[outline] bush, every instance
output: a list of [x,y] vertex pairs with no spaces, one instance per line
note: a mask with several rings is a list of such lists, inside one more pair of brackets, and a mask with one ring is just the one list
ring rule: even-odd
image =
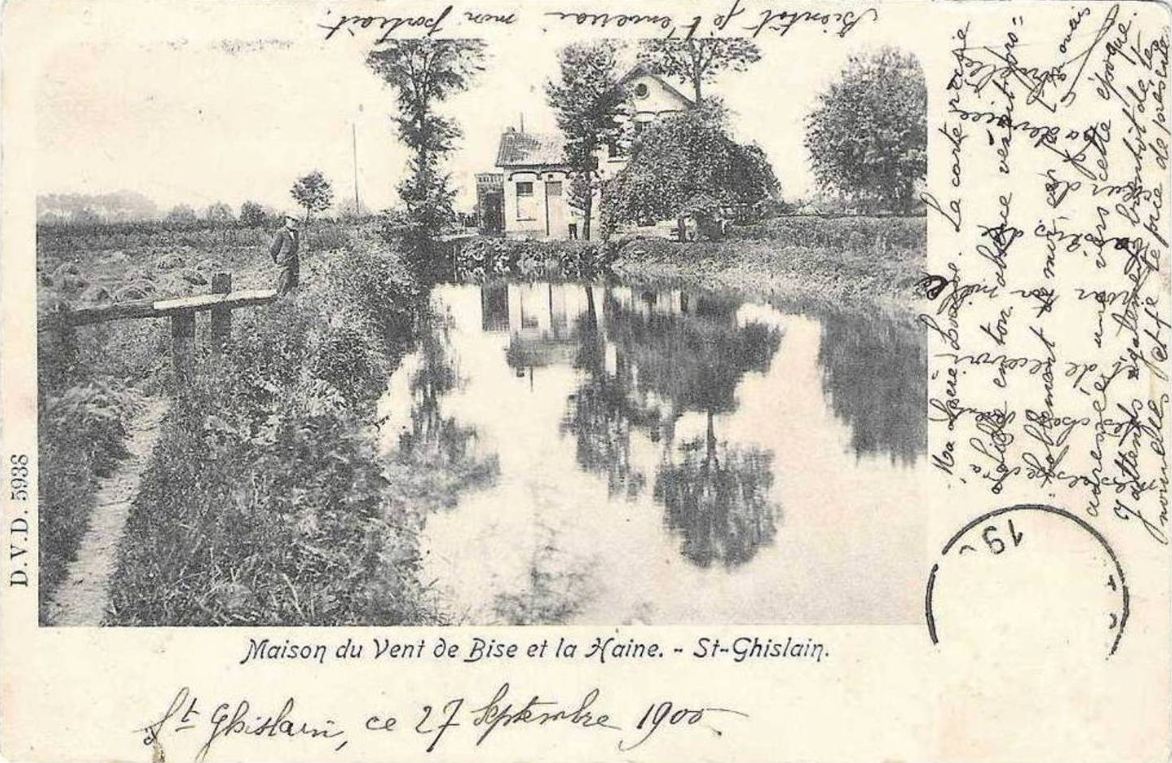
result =
[[925,218],[839,218],[794,217],[772,220],[762,224],[731,229],[735,240],[684,244],[660,239],[637,239],[624,243],[615,266],[626,273],[651,270],[684,277],[699,278],[711,284],[731,279],[732,285],[754,289],[781,289],[834,300],[888,298],[907,303],[914,299],[913,288],[922,276],[926,252]]
[[923,251],[926,239],[926,220],[922,217],[842,217],[790,216],[774,218],[754,225],[732,227],[728,233],[731,238],[746,240],[768,240],[780,246],[802,246],[816,248],[856,250],[873,246],[883,249],[912,250]]
[[466,243],[456,256],[457,268],[462,279],[480,281],[509,276],[532,279],[545,278],[594,279],[608,274],[616,252],[615,246],[605,243],[578,241],[536,241],[516,239],[478,238]]
[[316,252],[320,252],[347,249],[352,243],[352,237],[347,229],[337,223],[327,223],[323,224],[319,222],[309,227],[303,235],[308,248]]

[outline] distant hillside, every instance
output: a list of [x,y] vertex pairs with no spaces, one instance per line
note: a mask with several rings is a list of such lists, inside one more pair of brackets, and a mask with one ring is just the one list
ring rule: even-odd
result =
[[110,222],[159,219],[160,215],[157,205],[143,194],[131,191],[119,191],[105,194],[46,194],[37,196],[37,218],[39,222]]

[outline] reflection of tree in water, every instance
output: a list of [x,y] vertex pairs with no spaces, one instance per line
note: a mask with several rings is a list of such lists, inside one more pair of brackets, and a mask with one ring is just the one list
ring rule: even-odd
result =
[[[740,300],[706,295],[697,298],[681,297],[679,311],[651,311],[647,314],[622,307],[613,300],[608,300],[607,321],[611,340],[623,351],[638,370],[638,386],[672,403],[675,416],[690,411],[716,414],[730,412],[736,409],[735,390],[746,372],[765,372],[779,346],[782,332],[759,321],[738,325],[736,315]],[[644,301],[653,306],[658,301],[654,295],[644,294]]]
[[[496,615],[504,623],[511,625],[555,624],[564,623],[580,611],[584,602],[593,596],[587,566],[580,561],[575,563],[562,553],[549,541],[536,548],[532,556],[524,589],[513,593],[499,594],[495,597],[493,607]],[[547,528],[540,528],[543,532],[552,535]]]
[[411,398],[410,429],[401,433],[397,458],[399,462],[417,469],[421,467],[429,471],[417,474],[420,489],[431,494],[426,502],[442,505],[453,505],[458,493],[467,488],[490,484],[499,475],[499,465],[495,455],[481,457],[477,452],[477,433],[474,427],[463,426],[452,417],[443,415],[441,404],[444,396],[463,383],[452,357],[449,338],[450,318],[429,312],[423,316],[420,329],[419,364],[410,381]]
[[855,455],[889,454],[892,463],[913,464],[926,450],[926,390],[927,370],[924,332],[914,324],[897,322],[882,316],[854,316],[841,313],[822,316],[822,332],[819,353],[823,389],[836,416],[849,425]]
[[773,479],[771,453],[755,448],[718,447],[710,418],[708,436],[683,443],[678,450],[682,457],[680,463],[666,462],[659,469],[654,489],[655,498],[667,507],[666,522],[669,528],[683,535],[682,554],[690,561],[702,567],[709,567],[715,560],[731,567],[749,561],[761,546],[771,542],[775,534],[775,507],[768,496]]
[[630,426],[645,418],[632,400],[633,379],[631,369],[624,356],[617,355],[614,374],[607,373],[605,342],[599,330],[593,292],[587,289],[588,312],[579,319],[578,334],[579,342],[574,361],[575,367],[586,371],[586,378],[569,400],[569,409],[561,425],[561,431],[575,434],[577,462],[586,470],[607,475],[608,494],[613,496],[623,492],[632,499],[644,488],[645,478],[630,462]]
[[[592,293],[576,362],[588,375],[572,399],[563,429],[577,435],[578,461],[585,469],[606,474],[612,495],[624,486],[630,496],[640,491],[646,480],[630,464],[630,427],[646,429],[654,442],[664,437],[663,461],[657,473],[654,497],[668,508],[667,526],[684,535],[684,556],[705,567],[717,559],[731,566],[749,560],[759,546],[773,538],[775,505],[767,499],[772,479],[771,452],[718,445],[713,417],[736,409],[735,389],[748,371],[765,372],[780,343],[781,331],[760,322],[737,325],[738,300],[683,295],[678,303],[657,304],[659,295],[643,294],[647,311],[622,306],[608,291],[604,303],[606,331],[615,351],[614,372],[608,373],[605,362],[605,344],[597,326]],[[707,415],[708,437],[674,448],[675,421],[689,410]]]

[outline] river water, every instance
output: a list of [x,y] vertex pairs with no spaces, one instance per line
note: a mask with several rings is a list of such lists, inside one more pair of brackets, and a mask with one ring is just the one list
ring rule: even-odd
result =
[[926,512],[919,488],[925,467],[925,365],[923,335],[908,318],[759,304],[731,294],[572,284],[439,285],[432,293],[433,318],[419,349],[397,369],[380,404],[386,457],[430,444],[453,475],[441,508],[428,515],[422,535],[423,571],[453,622],[472,624],[569,623],[573,624],[912,623],[922,618]]

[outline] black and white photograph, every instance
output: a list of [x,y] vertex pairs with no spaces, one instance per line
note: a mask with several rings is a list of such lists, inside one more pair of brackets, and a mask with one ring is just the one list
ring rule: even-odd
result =
[[320,22],[319,46],[273,40],[129,44],[112,35],[52,54],[36,88],[38,131],[36,221],[40,620],[46,626],[904,624],[921,620],[926,506],[916,499],[926,466],[926,348],[912,308],[926,262],[927,87],[917,56],[893,43],[763,46],[749,38],[701,36],[522,40],[428,37],[381,40],[337,14]]
[[1037,2],[674,0],[8,0],[0,9],[0,653],[0,760],[24,761],[571,763],[934,761],[956,763],[1168,761],[1172,614],[1168,459],[1171,362],[1168,9],[1147,1]]

